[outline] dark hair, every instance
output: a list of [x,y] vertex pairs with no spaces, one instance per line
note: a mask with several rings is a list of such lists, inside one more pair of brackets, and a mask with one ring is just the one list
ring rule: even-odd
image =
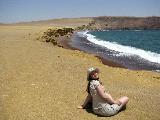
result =
[[87,94],[90,94],[90,88],[89,90],[90,84],[90,82],[88,82],[87,89],[85,90],[89,93]]
[[89,75],[87,78],[88,83],[86,91],[90,94],[90,83],[92,80],[91,76]]

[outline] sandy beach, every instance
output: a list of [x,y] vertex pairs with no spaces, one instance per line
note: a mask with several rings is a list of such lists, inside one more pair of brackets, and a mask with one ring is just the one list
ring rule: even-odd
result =
[[[159,113],[160,111],[160,74],[155,72],[147,71],[136,71],[104,65],[100,60],[93,55],[82,52],[83,51],[65,49],[60,47],[54,46],[50,43],[41,42],[37,40],[37,36],[48,29],[48,26],[36,26],[32,25],[26,26],[22,25],[6,26],[0,26],[0,97],[0,120],[71,120],[129,120],[156,120],[160,119]],[[86,94],[86,88],[87,84],[86,77],[86,72],[89,67],[97,67],[101,70],[100,77],[106,88],[115,99],[125,95],[129,97],[130,99],[126,110],[112,117],[99,117],[85,110],[77,109],[78,105],[82,104]]]

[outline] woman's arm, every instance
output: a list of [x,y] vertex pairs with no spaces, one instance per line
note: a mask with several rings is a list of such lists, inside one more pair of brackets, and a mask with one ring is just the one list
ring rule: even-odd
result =
[[89,94],[88,94],[84,102],[81,106],[78,106],[79,109],[82,109],[86,107],[88,103],[92,101],[92,96]]
[[118,105],[122,104],[118,101],[113,99],[111,95],[104,92],[104,90],[101,85],[100,85],[96,87],[97,91],[100,96],[101,98],[102,96],[102,100],[103,98],[106,102],[107,100],[107,103],[112,104],[118,104]]

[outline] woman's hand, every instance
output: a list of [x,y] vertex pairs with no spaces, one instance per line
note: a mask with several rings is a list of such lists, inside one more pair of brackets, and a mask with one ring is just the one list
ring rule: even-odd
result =
[[117,99],[114,103],[114,104],[118,104],[120,106],[122,103],[118,100]]
[[80,105],[76,107],[79,109],[83,109],[83,105]]

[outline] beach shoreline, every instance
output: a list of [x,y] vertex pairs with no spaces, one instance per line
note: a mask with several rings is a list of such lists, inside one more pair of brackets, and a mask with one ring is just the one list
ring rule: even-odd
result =
[[[113,67],[117,67],[124,68],[132,70],[139,70],[154,71],[158,72],[159,70],[159,64],[157,63],[153,63],[146,60],[142,58],[137,55],[134,55],[134,54],[129,57],[121,56],[121,58],[120,59],[115,57],[109,57],[110,53],[110,49],[108,53],[109,55],[107,55],[107,52],[105,48],[100,46],[96,45],[88,40],[87,39],[86,37],[79,36],[76,31],[70,38],[70,40],[64,41],[63,40],[64,47],[64,49],[66,45],[68,49],[79,50],[89,54],[92,54],[101,60],[103,64]],[[81,34],[81,30],[80,33],[78,30],[78,34],[79,33]],[[143,61],[138,61],[141,59]],[[144,63],[144,64],[141,63],[145,62]]]
[[[61,39],[59,42],[60,45],[64,47],[62,48],[73,50],[77,50],[82,51],[88,54],[92,54],[90,53],[87,51],[85,51],[81,49],[77,48],[72,45],[72,39],[74,39],[73,36],[75,34],[77,33],[73,33],[73,35],[68,38],[66,39]],[[105,65],[109,65],[107,66],[114,67],[124,68],[128,69],[126,67],[112,61],[110,61],[104,58],[100,55],[93,54],[91,55],[93,55],[99,59],[101,60],[101,62]]]

